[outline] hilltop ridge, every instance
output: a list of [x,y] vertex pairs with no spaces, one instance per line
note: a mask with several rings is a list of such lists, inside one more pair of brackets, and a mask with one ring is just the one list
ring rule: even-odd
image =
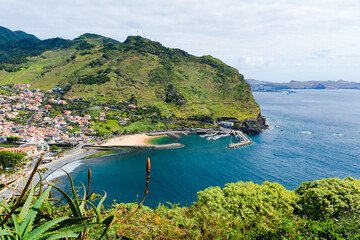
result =
[[37,37],[31,34],[29,34],[23,31],[17,30],[19,31],[11,31],[10,29],[0,26],[0,43],[9,42],[15,42],[20,40],[29,38],[32,39],[38,39]]

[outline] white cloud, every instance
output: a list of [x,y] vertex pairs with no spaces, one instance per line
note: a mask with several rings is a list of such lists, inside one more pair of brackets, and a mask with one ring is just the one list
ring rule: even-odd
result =
[[143,34],[150,39],[159,41],[166,46],[180,48],[196,55],[210,54],[237,68],[247,77],[269,80],[287,81],[291,79],[306,80],[315,78],[321,80],[341,78],[360,82],[359,63],[360,49],[359,45],[360,37],[360,2],[356,0],[307,0],[299,1],[277,0],[225,0],[221,1],[209,0],[192,1],[188,0],[154,0],[150,1],[142,0],[125,1],[121,0],[67,0],[57,1],[53,0],[43,1],[0,0],[1,9],[0,24],[13,30],[21,29],[42,38],[58,37],[74,38],[85,32],[97,33],[123,41],[128,35]]

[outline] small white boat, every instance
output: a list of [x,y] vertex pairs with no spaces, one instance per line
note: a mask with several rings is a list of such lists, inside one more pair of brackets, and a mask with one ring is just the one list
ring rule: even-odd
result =
[[215,136],[217,133],[210,133],[212,134],[207,134],[201,135],[199,136],[203,138]]
[[206,138],[206,140],[217,140],[224,137],[230,136],[230,134],[219,134],[221,135],[217,135]]

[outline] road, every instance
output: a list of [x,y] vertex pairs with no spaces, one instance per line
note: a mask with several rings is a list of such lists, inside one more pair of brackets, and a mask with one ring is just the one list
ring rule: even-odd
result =
[[27,125],[29,129],[31,126],[31,122],[32,122],[34,117],[37,113],[36,111],[27,121]]

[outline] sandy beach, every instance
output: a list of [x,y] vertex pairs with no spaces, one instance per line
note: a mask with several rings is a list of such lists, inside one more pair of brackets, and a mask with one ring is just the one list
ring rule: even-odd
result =
[[148,142],[150,139],[167,136],[168,135],[164,135],[150,136],[146,134],[136,134],[134,135],[128,135],[115,138],[109,140],[101,145],[102,146],[140,146],[149,145]]

